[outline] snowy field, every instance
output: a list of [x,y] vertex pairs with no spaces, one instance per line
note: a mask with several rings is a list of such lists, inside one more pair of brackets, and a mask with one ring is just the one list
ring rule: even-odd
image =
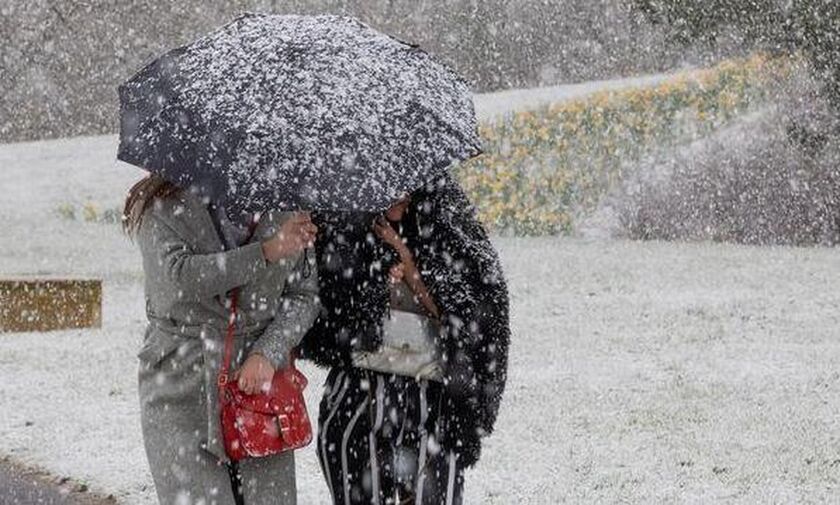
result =
[[[840,267],[836,250],[825,249],[761,248],[567,239],[504,239],[497,240],[511,285],[513,338],[508,386],[496,434],[486,442],[483,460],[467,477],[466,504],[639,503],[836,503],[840,478]],[[144,325],[139,255],[115,225],[62,218],[56,211],[62,205],[92,202],[100,209],[117,207],[139,172],[114,161],[115,137],[107,136],[0,146],[0,276],[41,275],[91,276],[104,279],[104,314],[102,330],[53,332],[42,334],[0,334],[0,453],[60,476],[68,476],[130,505],[155,503],[139,429],[135,358]],[[299,453],[298,473],[300,504],[328,503],[312,446]],[[324,373],[308,367],[310,410],[316,408]]]

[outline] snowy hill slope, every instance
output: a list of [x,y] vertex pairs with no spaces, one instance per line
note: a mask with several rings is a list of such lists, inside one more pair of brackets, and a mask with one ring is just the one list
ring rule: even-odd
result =
[[[510,281],[514,337],[508,386],[496,434],[488,440],[481,463],[467,476],[467,503],[498,504],[708,502],[718,500],[734,503],[830,501],[837,478],[840,381],[838,262],[835,250],[544,239],[496,239]],[[117,207],[138,171],[114,161],[115,137],[105,136],[0,146],[0,276],[44,274],[102,277],[105,281],[103,329],[0,336],[0,454],[82,481],[129,504],[155,503],[139,432],[135,357],[145,327],[139,255],[115,225],[62,218],[56,211],[62,204],[94,203],[98,208]],[[311,446],[298,455],[300,504],[327,504],[327,493]],[[316,409],[324,373],[307,366],[309,409]]]
[[667,73],[644,76],[578,83],[527,89],[514,89],[474,95],[474,100],[477,116],[480,121],[492,120],[513,112],[525,110],[532,110],[551,103],[579,98],[596,92],[641,87],[653,86],[673,76]]

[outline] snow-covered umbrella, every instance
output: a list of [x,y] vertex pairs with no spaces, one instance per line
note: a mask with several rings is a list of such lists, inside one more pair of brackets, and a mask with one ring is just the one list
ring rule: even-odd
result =
[[160,56],[119,87],[121,126],[118,158],[160,175],[182,187],[197,187],[236,210],[294,209],[380,211],[402,194],[416,189],[452,164],[481,153],[470,89],[460,76],[419,48],[382,33],[350,17],[246,14],[208,35]]

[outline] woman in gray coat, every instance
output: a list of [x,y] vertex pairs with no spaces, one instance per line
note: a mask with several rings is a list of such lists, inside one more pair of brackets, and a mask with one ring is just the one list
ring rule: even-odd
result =
[[248,505],[297,503],[293,453],[244,460],[235,465],[228,461],[223,447],[216,382],[221,363],[226,328],[230,312],[229,291],[239,288],[232,368],[241,388],[251,394],[269,383],[275,369],[288,365],[289,353],[312,324],[318,310],[316,271],[302,252],[313,243],[316,229],[306,214],[270,212],[261,215],[249,238],[247,219],[231,219],[223,209],[208,203],[189,191],[179,189],[157,177],[149,176],[132,187],[125,205],[125,227],[140,245],[145,276],[146,311],[149,322],[140,354],[139,388],[143,437],[160,504],[232,504],[243,500]]

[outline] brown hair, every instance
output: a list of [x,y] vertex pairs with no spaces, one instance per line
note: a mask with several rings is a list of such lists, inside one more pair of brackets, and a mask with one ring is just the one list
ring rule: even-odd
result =
[[123,229],[129,236],[133,236],[137,231],[141,224],[143,214],[150,204],[157,198],[165,198],[175,194],[179,191],[178,187],[155,174],[150,174],[134,184],[128,193],[125,203],[122,218]]

